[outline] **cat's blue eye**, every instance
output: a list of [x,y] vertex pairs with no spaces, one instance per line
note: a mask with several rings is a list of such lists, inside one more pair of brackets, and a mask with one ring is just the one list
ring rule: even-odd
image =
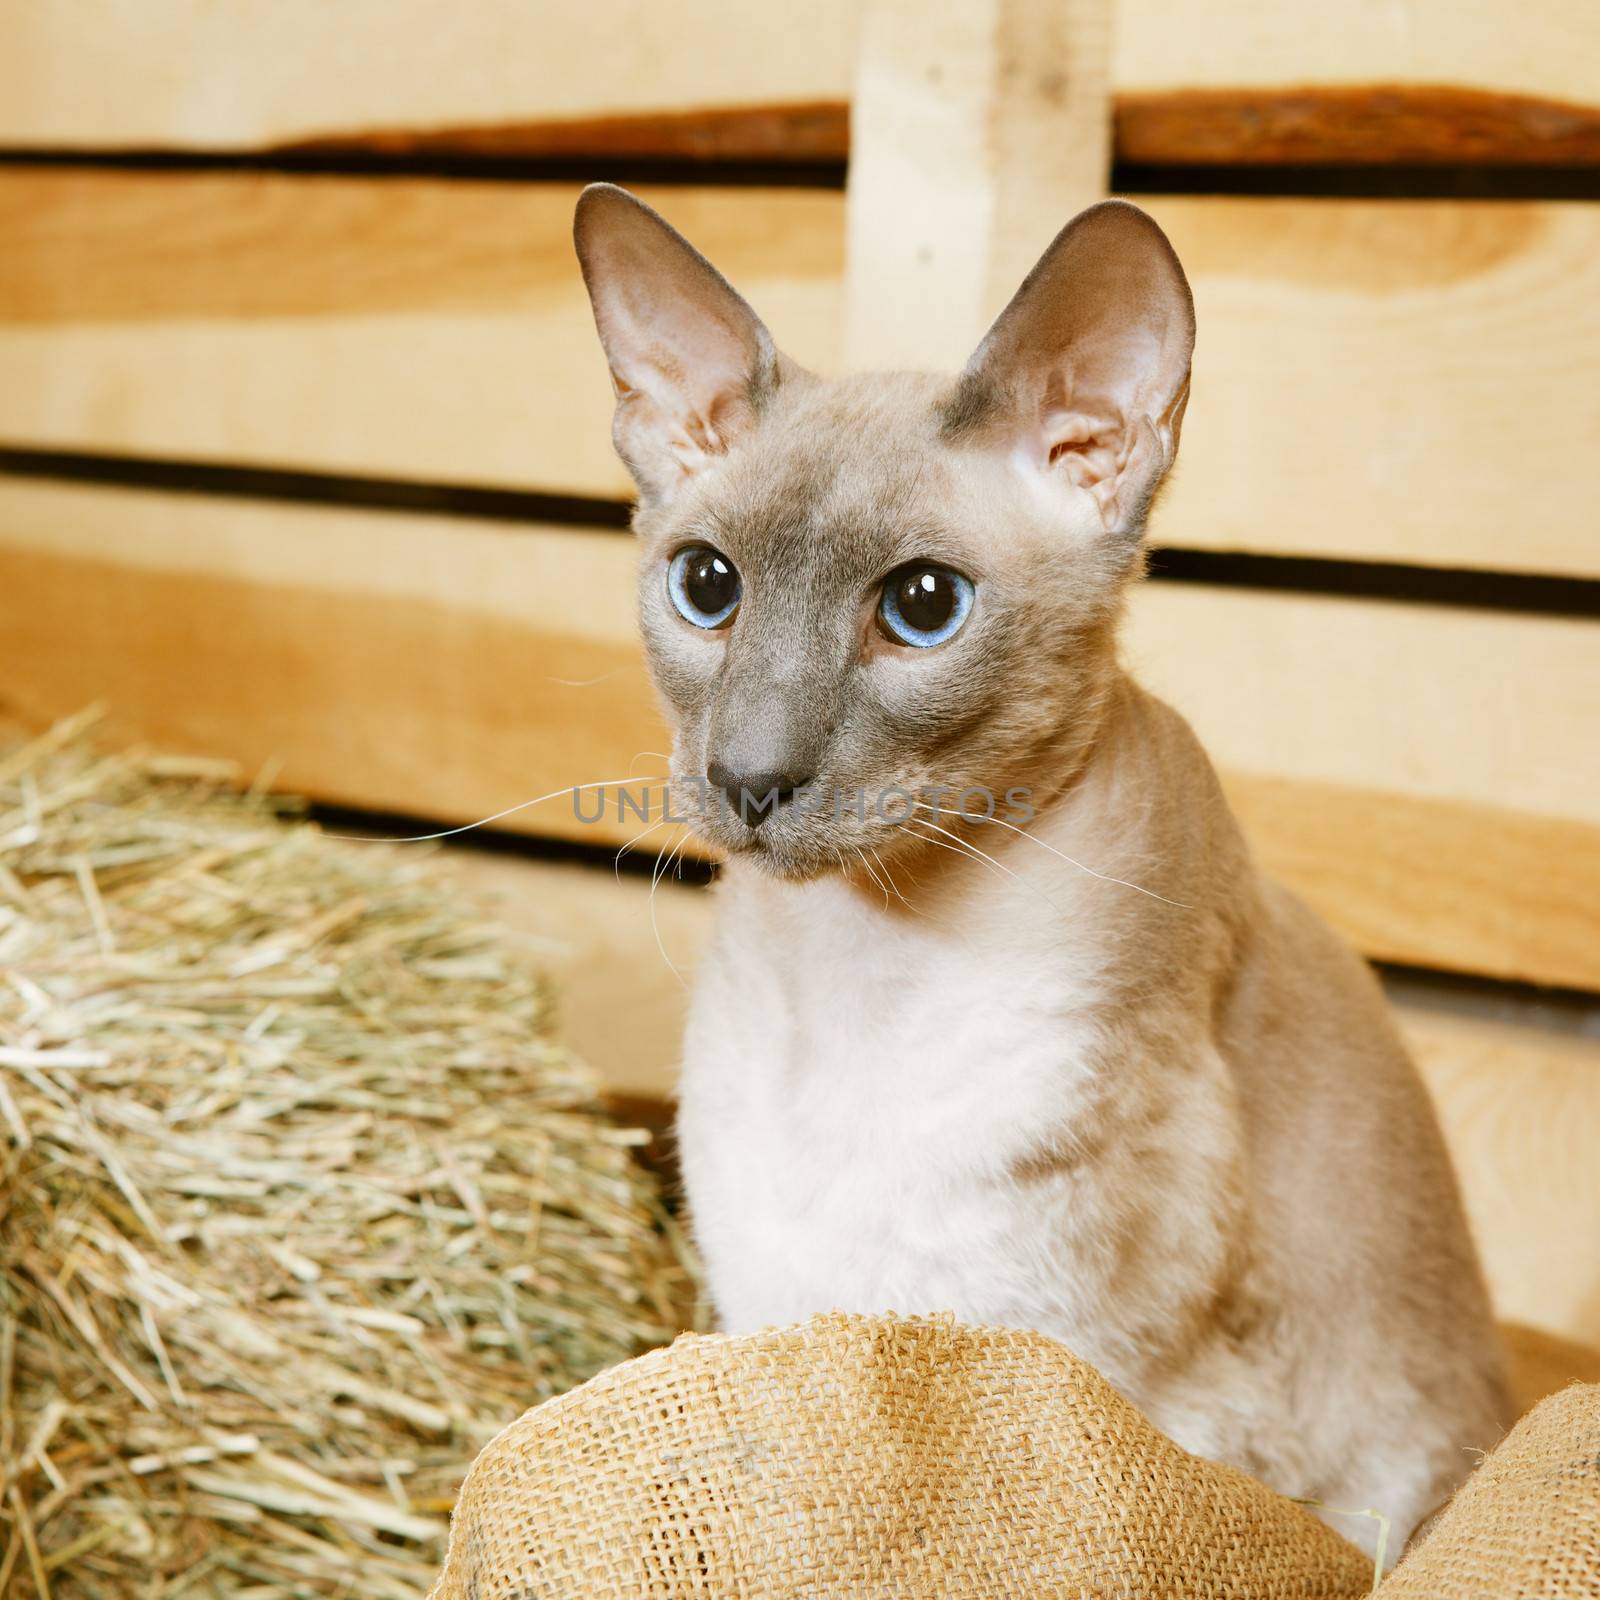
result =
[[727,558],[709,546],[692,545],[676,553],[669,563],[667,574],[668,593],[678,613],[695,626],[705,629],[715,629],[728,624],[738,606],[742,590],[739,574]]
[[884,584],[878,608],[878,623],[887,636],[897,642],[923,649],[945,642],[957,632],[969,616],[975,595],[972,581],[948,569],[925,563],[910,563],[891,574]]

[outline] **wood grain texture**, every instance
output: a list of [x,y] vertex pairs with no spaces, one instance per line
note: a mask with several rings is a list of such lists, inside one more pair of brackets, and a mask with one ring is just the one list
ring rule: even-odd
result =
[[1224,772],[1230,796],[1269,869],[1295,886],[1367,953],[1378,958],[1581,987],[1600,987],[1600,746],[1589,731],[1600,725],[1600,623],[1177,584],[1147,584],[1135,596],[1125,637],[1125,656],[1139,679],[1183,710]]
[[583,5],[527,4],[525,0],[479,0],[443,11],[429,0],[340,0],[336,13],[317,0],[80,0],[69,8],[2,0],[5,51],[0,54],[0,144],[248,149],[370,130],[582,121],[618,115],[844,100],[853,61],[856,0],[812,0],[802,21],[786,9],[727,0],[695,0],[669,7],[638,0],[587,0]]
[[[235,756],[253,768],[275,759],[285,786],[349,805],[464,822],[578,782],[660,773],[664,735],[634,642],[631,544],[625,535],[509,529],[441,519],[0,481],[0,708],[36,723],[109,696],[131,729],[159,740]],[[1262,856],[1370,952],[1410,963],[1600,988],[1594,905],[1600,902],[1600,754],[1590,736],[1600,687],[1600,624],[1544,639],[1551,622],[1374,602],[1317,602],[1320,612],[1286,604],[1285,597],[1149,584],[1135,597],[1129,653],[1145,678],[1166,689],[1212,749]],[[507,818],[505,827],[620,843],[640,824],[580,827],[566,798]],[[1567,689],[1550,693],[1555,659]]]
[[1287,6],[1276,0],[1220,0],[1198,7],[1185,0],[1122,0],[1112,77],[1118,91],[1149,92],[1201,89],[1273,89],[1384,84],[1480,89],[1592,105],[1600,104],[1600,61],[1593,48],[1594,11],[1588,0],[1534,0],[1512,7],[1499,0],[1348,0],[1336,7]]
[[[1600,989],[1600,944],[1595,935],[1595,907],[1600,904],[1600,832],[1591,821],[1573,822],[1470,802],[1420,798],[1381,785],[1359,786],[1224,770],[1224,786],[1266,869],[1293,887],[1372,959],[1544,984]],[[1471,719],[1466,706],[1450,714],[1458,728]]]
[[1105,195],[1110,174],[1109,60],[1114,7],[1106,0],[863,0],[852,123],[845,342],[848,360],[855,368],[961,367],[999,307],[1005,304],[1065,219]]
[[1600,1348],[1600,1087],[1600,1039],[1416,1010],[1401,1012],[1405,1033],[1439,1109],[1500,1317]]
[[[1168,167],[1297,166],[1458,166],[1584,168],[1600,165],[1600,107],[1471,88],[1388,83],[1353,86],[1201,89],[1118,93],[1110,97],[1112,156],[1119,163]],[[292,158],[528,160],[636,157],[707,162],[842,163],[851,157],[852,104],[839,101],[638,113],[578,119],[370,129],[291,140],[265,152]]]
[[642,112],[555,120],[534,120],[423,127],[400,126],[311,136],[268,147],[269,154],[291,157],[442,158],[541,160],[547,159],[639,157],[674,161],[787,163],[843,163],[850,153],[850,105],[841,100]]
[[1586,736],[1600,725],[1600,622],[1181,583],[1147,583],[1135,591],[1124,635],[1124,655],[1135,677],[1189,715],[1219,765],[1233,771],[1404,794],[1420,801],[1484,805],[1535,816],[1600,825],[1600,741]]
[[1384,83],[1354,86],[1195,89],[1119,94],[1114,103],[1114,144],[1118,161],[1168,166],[1299,165],[1379,166],[1388,164],[1571,167],[1600,166],[1600,106],[1451,86]]
[[[0,443],[426,478],[622,497],[629,485],[608,443],[611,396],[568,239],[575,187],[293,177],[6,170],[0,183]],[[1592,509],[1600,489],[1600,209],[1579,204],[1167,199],[1149,202],[1183,255],[1196,289],[1200,332],[1182,453],[1153,529],[1164,544],[1600,576],[1600,544]],[[786,348],[808,365],[837,367],[844,320],[844,199],[833,194],[681,188],[645,192],[745,290]],[[999,303],[972,312],[980,328]]]
[[271,768],[282,787],[353,807],[463,823],[559,790],[555,798],[506,818],[505,828],[616,845],[641,830],[639,822],[580,823],[569,791],[572,784],[660,774],[664,736],[633,638],[633,546],[626,536],[574,531],[545,537],[441,519],[4,485],[0,490],[0,631],[7,643],[0,711],[37,725],[68,705],[108,700],[123,730],[159,742],[231,756],[253,771]]
[[[624,496],[631,487],[610,446],[612,395],[569,237],[577,185],[532,186],[317,178],[0,172],[0,441]],[[796,358],[821,367],[837,365],[843,252],[840,196],[754,190],[640,190],[703,244],[781,329]]]
[[1157,539],[1172,544],[1569,574],[1600,573],[1600,543],[1592,508],[1600,480],[1600,389],[1590,379],[1600,347],[1600,209],[1576,204],[1155,199],[1148,207],[1168,230],[1194,285],[1199,329],[1193,383],[1176,471],[1154,525]]
[[[799,25],[781,9],[692,0],[667,8],[626,0],[561,7],[488,0],[453,10],[446,26],[422,0],[341,0],[336,22],[317,0],[83,0],[69,8],[6,0],[0,8],[8,48],[0,58],[0,145],[238,150],[310,146],[483,154],[647,153],[770,160],[842,152],[863,0],[817,0]],[[1589,0],[1540,0],[1510,10],[1497,0],[1358,0],[1312,12],[1263,0],[1232,0],[1198,9],[1182,0],[1119,0],[1109,62],[1122,156],[1146,161],[1363,160],[1368,149],[1406,160],[1591,161],[1600,83]],[[1048,66],[1042,40],[1030,54]]]
[[[292,328],[349,318],[465,314],[516,320],[552,307],[586,309],[570,233],[579,184],[468,183],[268,174],[162,174],[27,168],[0,171],[0,325],[287,322]],[[643,186],[636,191],[690,234],[709,240],[731,273],[759,288],[793,282],[822,286],[821,315],[832,331],[843,264],[842,203],[837,195],[781,190]],[[581,331],[593,339],[592,320],[584,313]]]

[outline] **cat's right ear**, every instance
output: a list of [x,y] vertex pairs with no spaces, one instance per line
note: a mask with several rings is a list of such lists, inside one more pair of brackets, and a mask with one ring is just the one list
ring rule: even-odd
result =
[[1105,530],[1136,537],[1154,491],[1174,459],[1187,395],[1195,326],[1192,297],[1177,255],[1154,219],[1127,202],[1105,201],[1084,211],[1061,231],[978,346],[944,411],[946,436],[986,439],[1049,491],[1087,490]]
[[596,183],[582,193],[575,212],[574,241],[617,398],[612,438],[647,504],[667,501],[685,481],[713,465],[753,423],[779,376],[780,358],[765,326],[716,269],[656,212],[623,189]]

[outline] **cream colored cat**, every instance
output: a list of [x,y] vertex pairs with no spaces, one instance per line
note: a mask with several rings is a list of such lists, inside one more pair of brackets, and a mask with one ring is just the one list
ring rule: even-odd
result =
[[[1181,1444],[1335,1508],[1374,1507],[1393,1520],[1392,1550],[1459,1482],[1506,1421],[1499,1346],[1451,1171],[1429,1104],[1366,966],[1253,862],[1206,757],[1183,720],[1124,675],[1115,644],[1125,587],[1140,573],[1143,515],[1177,448],[1194,334],[1192,299],[1170,244],[1142,211],[1114,202],[1084,212],[1059,235],[958,378],[900,374],[824,380],[784,359],[751,309],[658,215],[618,189],[595,186],[579,202],[576,241],[618,396],[614,439],[640,487],[641,619],[653,673],[675,727],[674,790],[725,856],[717,934],[699,979],[686,1042],[680,1122],[684,1178],[717,1312],[730,1329],[786,1322],[829,1308],[933,1312],[1044,1331],[1092,1362]],[[1372,1545],[1374,1524],[1339,1518],[1341,1530]]]

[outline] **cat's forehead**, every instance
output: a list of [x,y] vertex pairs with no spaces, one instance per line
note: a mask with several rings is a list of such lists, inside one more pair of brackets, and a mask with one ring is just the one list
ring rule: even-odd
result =
[[883,375],[825,380],[807,378],[781,391],[751,438],[710,488],[704,506],[736,538],[767,545],[796,538],[814,545],[836,542],[842,550],[893,540],[905,528],[938,522],[941,504],[948,500],[949,452],[939,441],[939,406],[949,381],[921,374]]

